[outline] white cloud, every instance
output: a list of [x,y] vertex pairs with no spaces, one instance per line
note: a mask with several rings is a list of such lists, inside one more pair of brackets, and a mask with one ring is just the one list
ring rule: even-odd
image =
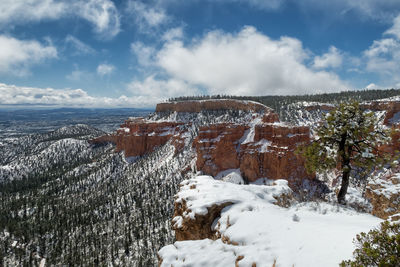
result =
[[114,72],[115,68],[116,67],[110,64],[100,64],[99,66],[98,64],[97,70],[97,74],[101,76],[109,75]]
[[96,52],[93,48],[83,42],[77,38],[71,35],[66,35],[68,36],[64,39],[66,43],[71,45],[75,50],[74,54],[77,55],[91,54],[95,54]]
[[368,84],[365,88],[366,89],[379,89],[384,87],[381,87],[373,83]]
[[399,16],[393,20],[393,26],[386,31],[383,35],[392,35],[393,37],[384,38],[375,40],[369,48],[363,52],[364,59],[366,63],[366,70],[372,73],[380,74],[381,83],[387,87],[399,84],[400,80],[400,36],[398,33],[400,20],[400,16]]
[[48,106],[55,107],[82,107],[91,108],[97,107],[101,108],[112,107],[129,107],[133,108],[154,107],[155,102],[145,96],[138,96],[128,97],[124,95],[117,98],[101,97],[95,97],[91,96],[85,91],[81,89],[61,89],[45,88],[23,87],[0,83],[0,107],[11,106],[38,107]]
[[396,37],[399,41],[400,39],[400,15],[399,15],[394,19],[392,27],[387,30],[384,34],[388,35],[392,35]]
[[348,89],[347,84],[339,79],[334,73],[309,69],[304,62],[308,57],[308,53],[303,48],[301,43],[298,39],[287,37],[282,37],[278,40],[273,40],[259,32],[253,27],[245,27],[238,33],[234,35],[218,31],[209,32],[203,39],[195,40],[189,45],[185,45],[180,41],[169,42],[157,53],[157,64],[174,79],[184,81],[188,84],[197,85],[208,89],[208,94],[224,93],[238,95],[298,94],[328,92]]
[[119,14],[113,2],[109,0],[92,0],[88,1],[83,1],[76,4],[76,7],[80,16],[85,19],[92,23],[95,27],[95,31],[99,34],[104,38],[109,39],[117,35],[120,31],[120,23]]
[[177,79],[162,80],[158,80],[153,76],[149,76],[143,81],[134,80],[128,85],[128,89],[136,96],[143,96],[154,99],[157,101],[159,101],[168,97],[188,95],[194,95],[199,93],[199,90],[191,85],[181,80]]
[[142,42],[135,42],[131,44],[131,52],[136,56],[139,63],[139,64],[143,66],[147,66],[152,65],[154,61],[154,57],[157,51],[154,47],[144,45]]
[[114,3],[110,0],[78,0],[74,1],[62,0],[57,1],[53,0],[31,0],[27,1],[21,0],[2,0],[0,3],[0,28],[6,28],[15,25],[25,24],[32,22],[38,22],[48,20],[55,20],[66,17],[78,16],[90,22],[94,27],[95,32],[101,37],[108,39],[114,37],[120,30],[120,24],[119,15]]
[[332,46],[329,49],[329,51],[321,56],[317,56],[314,58],[313,67],[317,69],[333,68],[337,68],[341,66],[343,61],[343,55],[336,47]]
[[163,35],[162,38],[165,41],[179,40],[183,38],[183,28],[181,27],[178,27],[167,30]]
[[23,76],[30,73],[30,67],[33,65],[39,64],[48,59],[57,58],[57,48],[50,44],[45,45],[38,42],[34,40],[20,40],[4,35],[0,35],[0,73],[19,76]]
[[57,19],[64,15],[68,7],[65,1],[41,0],[32,0],[28,1],[18,0],[2,0],[0,3],[0,25],[8,25],[16,23],[25,23],[33,21],[38,21],[50,19]]
[[155,28],[168,21],[170,17],[166,13],[164,9],[159,6],[153,6],[147,5],[142,2],[135,0],[130,0],[127,7],[127,11],[135,16],[136,22],[143,31],[147,31],[152,28]]

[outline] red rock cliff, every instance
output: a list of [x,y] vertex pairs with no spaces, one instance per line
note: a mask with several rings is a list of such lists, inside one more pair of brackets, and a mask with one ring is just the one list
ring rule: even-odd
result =
[[[241,110],[254,113],[252,120],[243,124],[227,123],[219,123],[200,127],[198,135],[192,144],[197,153],[197,170],[214,176],[220,172],[229,169],[240,169],[243,176],[252,181],[262,177],[267,177],[273,179],[306,178],[314,178],[305,173],[304,162],[299,156],[295,155],[294,151],[299,143],[309,142],[309,129],[305,127],[292,127],[278,123],[279,119],[277,114],[273,113],[271,109],[261,104],[249,101],[224,100],[216,101],[191,101],[185,102],[163,103],[157,105],[157,112],[167,111],[188,112],[199,112],[203,110]],[[183,148],[184,140],[183,135],[187,130],[189,125],[184,123],[169,121],[150,121],[140,118],[126,121],[115,134],[104,136],[91,141],[92,143],[111,142],[116,143],[116,151],[124,151],[126,157],[141,156],[152,151],[157,147],[166,144],[170,139],[177,149]]]
[[157,147],[166,144],[171,139],[173,139],[173,143],[177,148],[181,148],[183,142],[180,137],[180,135],[183,131],[181,127],[184,123],[172,122],[149,122],[141,118],[126,121],[116,133],[112,135],[108,135],[97,138],[91,141],[92,143],[111,142],[116,144],[116,152],[124,151],[126,157],[137,156],[141,156],[152,151]]
[[[310,133],[308,127],[294,127],[281,124],[262,123],[255,125],[253,129],[249,126],[230,124],[222,124],[206,126],[200,128],[199,133],[193,144],[196,149],[198,155],[196,164],[198,169],[209,175],[215,176],[220,172],[227,169],[235,169],[239,168],[243,176],[250,181],[254,181],[262,177],[266,177],[271,179],[310,178],[315,177],[306,173],[304,166],[304,160],[293,152],[300,143],[306,143],[310,141]],[[248,134],[253,136],[249,138]]]

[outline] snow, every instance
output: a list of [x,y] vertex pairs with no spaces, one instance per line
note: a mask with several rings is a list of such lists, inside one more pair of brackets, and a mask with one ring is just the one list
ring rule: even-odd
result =
[[127,133],[130,133],[130,128],[124,127],[122,128],[120,128],[116,131],[123,131]]
[[[162,266],[233,266],[238,256],[244,256],[238,266],[251,266],[255,262],[257,267],[264,266],[271,267],[276,260],[276,266],[337,266],[343,260],[351,258],[354,247],[352,241],[356,234],[368,231],[379,224],[382,220],[369,214],[360,213],[352,209],[337,205],[323,202],[309,202],[296,204],[289,208],[283,208],[273,204],[277,201],[274,197],[291,192],[285,180],[278,180],[266,185],[239,185],[216,180],[209,176],[199,176],[181,183],[182,187],[177,196],[177,202],[185,199],[189,211],[182,216],[193,218],[195,214],[207,214],[207,208],[214,204],[220,204],[228,202],[235,203],[224,208],[219,219],[214,225],[219,233],[238,245],[223,243],[220,238],[214,241],[208,239],[193,241],[178,241],[161,249],[158,253],[163,260]],[[176,218],[177,223],[182,218]]]
[[257,117],[249,123],[250,128],[247,130],[245,132],[243,136],[240,140],[239,142],[240,144],[244,144],[252,142],[254,142],[255,130],[255,126],[263,123],[261,117]]
[[378,188],[373,190],[376,194],[385,196],[385,198],[390,199],[394,195],[400,195],[400,173],[396,173],[392,179],[393,180],[397,180],[398,182],[397,184],[383,179],[376,179],[369,184],[374,185],[378,185]]
[[217,179],[221,180],[225,182],[228,182],[236,184],[244,184],[244,181],[242,176],[241,175],[240,169],[229,169],[221,172],[216,175],[215,179]]

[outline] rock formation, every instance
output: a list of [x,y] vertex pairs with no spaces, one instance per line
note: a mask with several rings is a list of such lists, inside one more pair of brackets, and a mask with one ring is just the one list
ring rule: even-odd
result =
[[197,169],[202,171],[206,174],[215,176],[220,172],[229,169],[240,169],[242,176],[252,182],[262,177],[267,177],[271,179],[311,178],[315,177],[306,173],[304,166],[304,160],[299,156],[295,154],[295,150],[299,144],[310,142],[310,133],[308,127],[295,127],[282,124],[266,123],[261,123],[251,127],[247,125],[222,124],[200,127],[198,135],[193,144],[197,152]]
[[[254,181],[262,177],[267,177],[271,179],[308,178],[314,178],[305,172],[303,159],[293,153],[299,143],[309,142],[309,127],[294,127],[279,123],[278,115],[269,108],[261,104],[250,101],[224,100],[211,100],[209,101],[195,101],[163,103],[157,105],[156,112],[190,112],[232,110],[238,110],[252,113],[252,120],[244,124],[230,123],[218,123],[209,125],[199,126],[198,136],[194,139],[193,146],[197,153],[197,170],[214,176],[222,171],[230,169],[240,169],[242,175],[250,181]],[[124,151],[126,157],[132,157],[141,156],[152,151],[157,147],[163,145],[171,140],[177,149],[182,149],[184,144],[184,134],[192,124],[188,122],[180,122],[167,120],[157,121],[149,121],[141,118],[126,121],[113,135],[108,135],[97,138],[92,143],[112,142],[116,144],[116,151]]]
[[372,214],[383,219],[387,219],[391,216],[400,213],[400,178],[398,174],[389,178],[385,179],[380,179],[376,181],[369,183],[366,188],[365,196],[370,202],[372,206]]
[[122,124],[115,134],[103,136],[90,141],[94,143],[111,142],[116,144],[116,152],[124,151],[126,157],[135,157],[144,155],[152,151],[157,147],[165,144],[172,139],[173,144],[178,148],[182,148],[183,141],[181,140],[180,136],[183,132],[183,123],[173,122],[149,122],[142,118],[136,118],[138,119],[128,120],[123,124]]

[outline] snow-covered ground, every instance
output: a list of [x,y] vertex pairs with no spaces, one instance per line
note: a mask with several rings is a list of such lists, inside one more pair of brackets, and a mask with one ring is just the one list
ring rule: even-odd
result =
[[[302,267],[337,266],[343,260],[351,258],[354,247],[352,241],[356,234],[370,230],[379,224],[382,220],[371,215],[333,204],[318,202],[309,202],[292,205],[289,209],[275,205],[276,198],[283,194],[290,194],[290,189],[285,180],[279,180],[267,185],[240,185],[217,180],[209,176],[199,176],[181,183],[182,187],[177,196],[176,202],[185,200],[188,211],[181,216],[195,218],[195,214],[207,214],[207,208],[215,204],[230,202],[235,203],[222,209],[221,216],[214,221],[213,226],[226,240],[230,240],[230,244],[218,239],[214,241],[209,239],[190,241],[180,241],[164,247],[159,251],[159,255],[163,260],[161,266],[235,266],[236,260],[240,266],[252,266],[254,262],[257,267],[266,266],[291,266]],[[178,227],[183,219],[175,216],[174,221]]]

